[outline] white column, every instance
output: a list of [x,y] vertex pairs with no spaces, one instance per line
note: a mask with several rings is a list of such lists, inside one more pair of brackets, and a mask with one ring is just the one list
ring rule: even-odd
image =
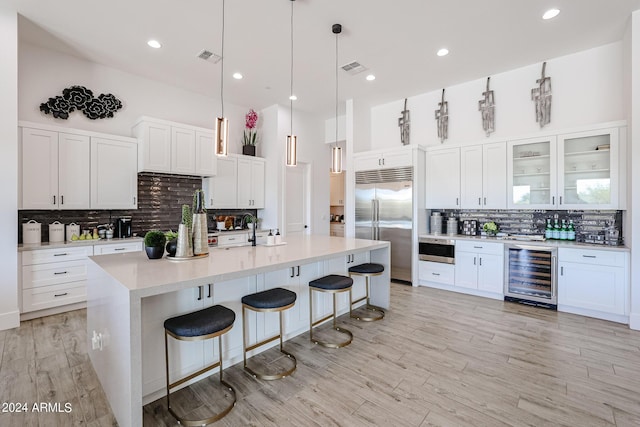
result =
[[[627,240],[632,249],[630,266],[631,270],[631,301],[630,328],[640,330],[640,167],[629,168],[629,175],[630,181],[629,190],[631,194],[629,206],[630,223],[634,225],[630,230],[631,234]],[[631,157],[631,166],[640,164],[640,117],[640,10],[632,13],[631,56],[631,117],[629,137],[629,149]]]
[[17,12],[13,6],[0,2],[0,68],[0,93],[2,97],[0,104],[0,183],[0,221],[6,228],[0,241],[0,293],[0,330],[13,328],[19,326],[18,294],[17,235],[18,183],[18,136],[17,127],[18,115],[17,111],[18,105],[17,75],[18,63],[18,43]]

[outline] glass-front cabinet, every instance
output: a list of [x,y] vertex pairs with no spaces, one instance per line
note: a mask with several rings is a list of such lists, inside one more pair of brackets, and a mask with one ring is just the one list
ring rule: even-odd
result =
[[559,206],[569,209],[597,209],[616,208],[618,204],[618,143],[619,139],[618,128],[562,135],[558,136],[558,145],[559,171],[558,184]]
[[556,204],[556,185],[557,181],[556,152],[556,137],[544,137],[517,141],[509,141],[507,147],[508,169],[508,207],[514,209],[538,209],[547,208]]

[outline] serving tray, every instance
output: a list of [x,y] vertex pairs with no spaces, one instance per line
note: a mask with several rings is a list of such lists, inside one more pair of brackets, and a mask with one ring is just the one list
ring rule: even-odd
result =
[[205,254],[201,254],[188,257],[179,257],[166,255],[165,258],[169,260],[170,261],[177,262],[188,261],[198,259],[205,258],[209,256],[209,252]]

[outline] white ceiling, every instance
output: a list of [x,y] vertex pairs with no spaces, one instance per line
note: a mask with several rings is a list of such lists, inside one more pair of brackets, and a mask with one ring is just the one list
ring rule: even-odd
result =
[[[343,32],[339,37],[339,66],[356,59],[378,77],[373,83],[365,81],[366,72],[355,76],[340,72],[340,100],[361,99],[378,104],[418,94],[620,40],[629,21],[631,11],[640,8],[640,0],[311,0],[298,0],[293,3],[295,24],[294,92],[298,95],[295,108],[332,117],[335,103],[335,37],[330,30],[333,23],[343,24]],[[221,0],[11,0],[20,12],[19,40],[66,52],[89,60],[213,97],[220,95],[220,66],[195,57],[204,48],[220,54]],[[226,0],[225,63],[225,101],[258,109],[277,103],[288,105],[290,54],[290,0]],[[561,9],[560,16],[544,22],[540,16],[551,6]],[[159,40],[164,48],[151,50],[146,43],[151,37]],[[444,58],[435,54],[440,47],[447,47],[451,53]],[[240,81],[230,78],[236,70],[246,76]]]

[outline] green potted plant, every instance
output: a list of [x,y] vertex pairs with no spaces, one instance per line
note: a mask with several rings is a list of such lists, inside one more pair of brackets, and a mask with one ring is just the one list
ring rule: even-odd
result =
[[258,116],[256,112],[251,108],[245,116],[245,129],[242,142],[243,146],[243,154],[246,155],[255,156],[255,150],[257,142],[257,134],[256,127]]
[[483,227],[483,231],[485,232],[487,236],[494,236],[496,235],[498,231],[498,227],[496,223],[492,221],[490,222],[484,223]]
[[247,215],[245,219],[245,223],[246,223],[248,228],[252,230],[255,226],[257,230],[259,220],[260,222],[259,218],[255,218],[255,224],[253,217],[249,215]]
[[163,257],[165,248],[166,238],[165,233],[155,230],[147,232],[144,238],[145,250],[147,255],[149,259],[158,259]]

